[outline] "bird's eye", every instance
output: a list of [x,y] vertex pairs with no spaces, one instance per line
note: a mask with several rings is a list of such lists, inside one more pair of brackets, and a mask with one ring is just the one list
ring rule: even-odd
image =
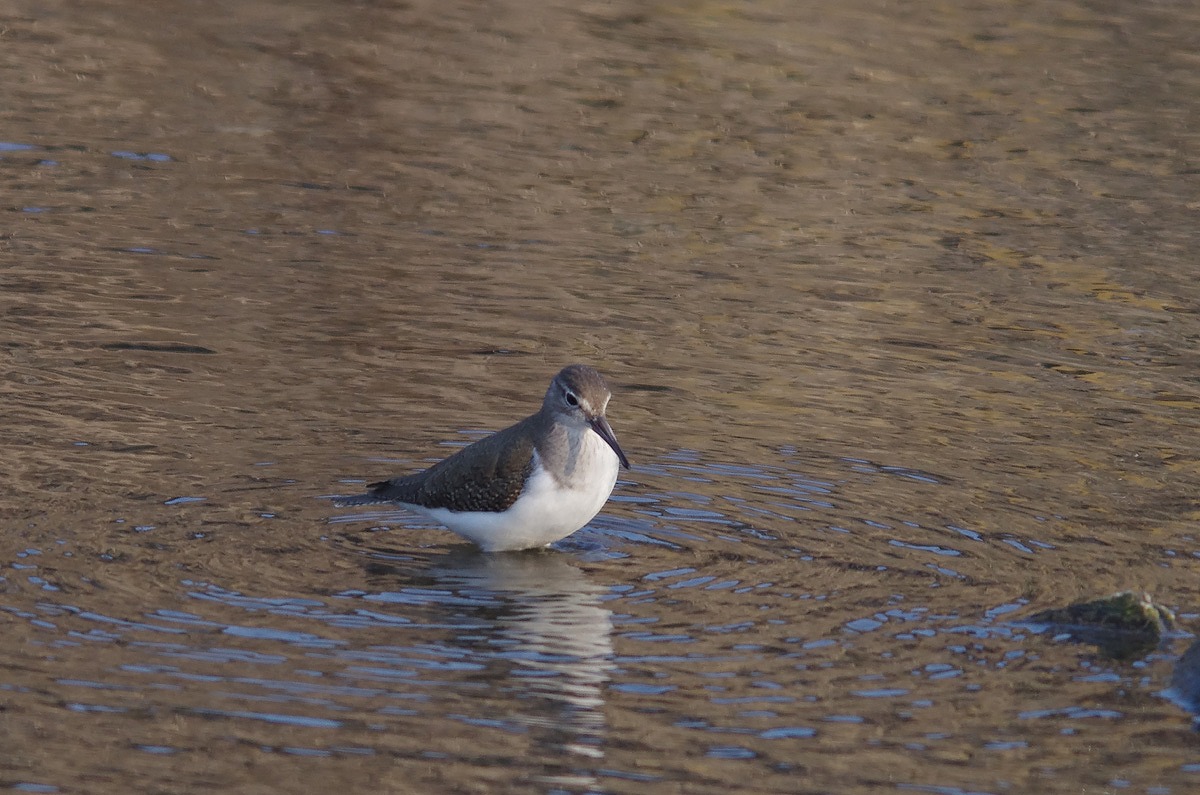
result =
[[569,391],[565,391],[565,399],[568,404],[574,407],[579,405],[579,401],[575,394]]

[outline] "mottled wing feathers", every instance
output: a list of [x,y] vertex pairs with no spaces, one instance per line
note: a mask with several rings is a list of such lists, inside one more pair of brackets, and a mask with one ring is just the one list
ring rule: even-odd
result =
[[531,417],[513,426],[478,441],[422,472],[369,485],[369,493],[339,500],[340,505],[359,505],[386,502],[395,502],[431,508],[444,508],[458,512],[471,511],[502,512],[515,502],[533,470],[534,444],[526,426],[536,418]]

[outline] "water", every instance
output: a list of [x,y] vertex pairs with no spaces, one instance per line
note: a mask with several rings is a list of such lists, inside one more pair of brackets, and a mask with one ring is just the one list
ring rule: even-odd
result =
[[[21,4],[3,19],[0,178],[9,212],[0,279],[6,323],[0,553],[2,785],[21,792],[378,791],[417,792],[1191,792],[1200,777],[1190,702],[1167,693],[1197,614],[1197,312],[1197,12],[1186,4],[659,4],[240,4],[221,10],[115,2],[88,7]],[[336,509],[326,497],[417,467],[536,409],[548,377],[571,360],[595,364],[616,387],[609,416],[634,465],[593,524],[547,551],[486,557],[402,511]],[[1031,612],[1124,589],[1145,590],[1179,614],[1183,632],[1138,659],[1122,662],[1019,623]]]

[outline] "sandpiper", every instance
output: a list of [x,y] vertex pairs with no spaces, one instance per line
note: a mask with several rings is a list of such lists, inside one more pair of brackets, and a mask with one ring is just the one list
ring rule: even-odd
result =
[[438,522],[487,551],[517,550],[545,546],[568,536],[587,524],[599,511],[613,490],[620,466],[630,467],[605,414],[611,393],[601,374],[591,367],[576,364],[565,367],[552,379],[539,411],[509,427],[473,443],[422,472],[371,484],[368,493],[338,499],[337,504],[345,506],[391,502]]

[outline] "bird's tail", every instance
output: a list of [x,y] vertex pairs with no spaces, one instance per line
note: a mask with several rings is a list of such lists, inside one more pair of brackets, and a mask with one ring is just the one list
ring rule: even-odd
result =
[[340,496],[334,498],[334,505],[338,507],[345,507],[369,505],[379,504],[389,502],[375,493],[366,493],[364,494]]

